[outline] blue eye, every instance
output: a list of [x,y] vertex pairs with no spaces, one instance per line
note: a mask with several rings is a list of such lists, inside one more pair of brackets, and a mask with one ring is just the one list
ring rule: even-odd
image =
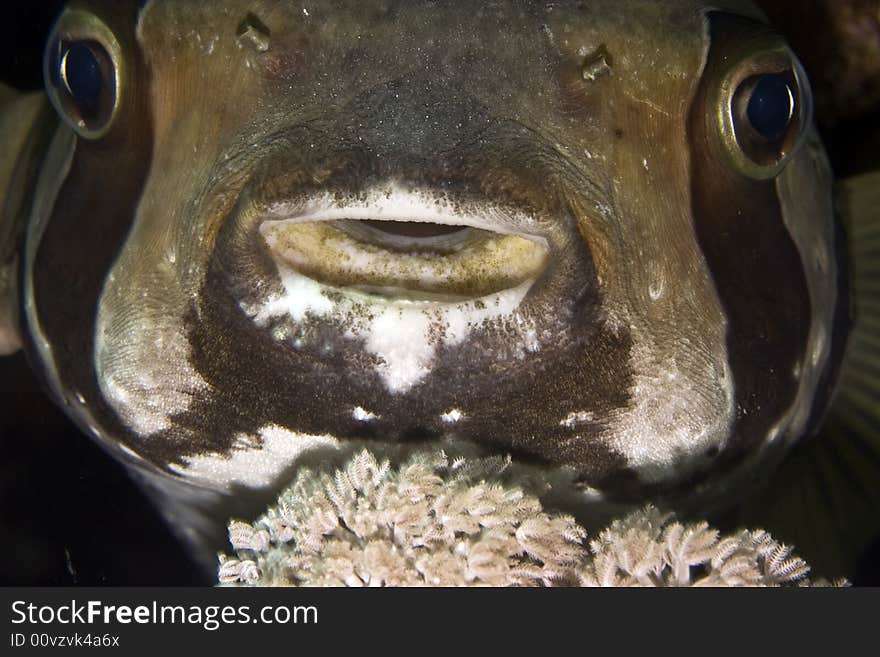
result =
[[787,76],[780,74],[767,74],[760,77],[755,84],[747,108],[747,115],[753,129],[761,136],[770,141],[776,140],[783,136],[791,123],[795,109],[795,98],[790,86]]
[[72,43],[64,53],[60,61],[61,77],[68,91],[74,100],[85,107],[92,108],[98,103],[104,86],[103,73],[100,62],[93,49],[83,43]]
[[102,138],[108,134],[121,106],[121,95],[126,85],[120,85],[125,73],[125,51],[113,30],[97,15],[78,7],[63,11],[46,43],[43,60],[43,75],[48,96],[59,116],[81,138],[92,140]]

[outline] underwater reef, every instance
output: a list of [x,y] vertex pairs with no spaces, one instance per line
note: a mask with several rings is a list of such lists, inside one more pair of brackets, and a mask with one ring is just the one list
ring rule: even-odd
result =
[[450,458],[440,449],[418,449],[397,467],[364,449],[339,469],[303,469],[265,514],[252,523],[234,520],[228,526],[233,555],[221,554],[218,578],[222,585],[269,586],[524,586],[659,587],[827,586],[826,580],[810,581],[808,564],[764,530],[741,530],[724,536],[705,522],[682,523],[650,504],[615,521],[591,540],[573,517],[545,510],[535,489],[538,481],[503,458]]

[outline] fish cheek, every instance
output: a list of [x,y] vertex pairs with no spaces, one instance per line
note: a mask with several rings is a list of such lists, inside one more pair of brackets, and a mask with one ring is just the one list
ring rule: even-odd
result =
[[713,14],[711,20],[712,41],[705,70],[689,116],[689,133],[691,149],[692,205],[694,227],[727,318],[727,351],[734,382],[736,415],[730,440],[725,449],[732,459],[762,445],[772,436],[774,426],[788,410],[797,397],[799,385],[795,372],[805,354],[811,317],[810,296],[799,252],[785,224],[775,179],[757,180],[735,171],[713,146],[717,143],[715,110],[709,106],[710,91],[724,58],[726,45],[743,35],[735,33],[740,23],[726,20],[724,16]]
[[[42,334],[36,339],[32,334],[27,348],[32,361],[42,365],[41,372],[49,388],[65,395],[59,402],[78,405],[88,410],[89,420],[75,412],[71,414],[84,430],[117,437],[127,444],[132,435],[102,396],[94,367],[95,331],[100,298],[107,276],[125,243],[150,170],[153,147],[150,109],[134,80],[125,82],[129,91],[109,133],[98,139],[77,139],[68,174],[61,184],[47,217],[42,234],[29,233],[27,248],[35,253],[24,275],[31,277],[34,330]],[[146,79],[144,64],[139,51],[135,47],[130,52],[129,74],[140,80]],[[48,353],[37,345],[38,341],[52,346]],[[134,43],[133,35],[127,35],[126,43]],[[70,130],[62,126],[59,131]]]

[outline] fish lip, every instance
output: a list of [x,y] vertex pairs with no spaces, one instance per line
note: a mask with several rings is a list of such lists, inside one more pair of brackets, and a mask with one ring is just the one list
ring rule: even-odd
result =
[[[256,229],[269,255],[284,276],[282,269],[342,294],[382,296],[389,302],[432,304],[458,303],[490,296],[535,281],[548,267],[550,248],[548,240],[535,232],[537,221],[534,216],[488,201],[464,201],[451,195],[430,190],[405,188],[393,182],[350,196],[339,196],[320,191],[305,195],[295,202],[277,202],[266,206],[256,220]],[[458,232],[437,237],[409,237],[392,240],[395,244],[363,242],[345,226],[361,222],[406,222],[472,228],[487,237],[477,238],[478,233]],[[336,232],[315,234],[314,224],[332,224]],[[431,253],[438,254],[438,259],[425,259]]]
[[263,210],[260,223],[300,223],[326,221],[386,221],[422,223],[469,227],[504,235],[515,235],[538,242],[545,247],[550,246],[538,222],[531,214],[490,199],[474,200],[461,199],[451,193],[423,188],[411,188],[396,182],[384,185],[376,185],[363,192],[349,195],[346,201],[333,191],[319,191],[306,195],[295,201],[278,201],[268,204]]
[[[358,221],[419,221],[448,226],[454,225],[494,234],[499,243],[521,239],[545,255],[543,266],[531,275],[543,298],[557,293],[567,282],[557,275],[580,260],[572,246],[578,238],[577,220],[567,189],[594,189],[551,146],[532,136],[524,143],[518,131],[502,130],[498,137],[505,145],[514,144],[517,149],[485,149],[480,142],[429,158],[382,158],[358,146],[327,139],[321,132],[305,128],[287,132],[265,144],[268,151],[249,163],[228,165],[240,174],[227,176],[238,183],[226,198],[236,200],[218,227],[217,259],[237,300],[249,307],[284,292],[285,278],[292,270],[312,283],[324,284],[330,296],[356,294],[358,284],[349,277],[339,280],[339,270],[328,271],[338,259],[332,254],[306,263],[276,249],[267,240],[270,230],[284,231],[284,224],[316,224],[315,238],[332,234],[329,227],[356,218],[349,226],[359,231]],[[480,299],[482,290],[507,290],[504,278],[512,282],[525,267],[517,267],[514,271],[496,267],[492,281],[483,286],[481,279],[450,279],[447,284],[430,282],[431,291],[462,293],[465,299]],[[444,253],[455,251],[460,245],[419,244],[411,250],[382,238],[375,244],[397,252],[425,250]],[[425,286],[410,287],[414,278],[399,279],[401,287],[426,291]],[[311,265],[323,262],[328,278]],[[375,281],[384,290],[396,286],[385,281]],[[300,148],[305,143],[321,146],[316,150]],[[535,295],[529,290],[528,304],[534,303]],[[470,259],[470,270],[476,269],[476,259]],[[494,249],[494,240],[482,241]],[[336,225],[341,234],[347,226]]]

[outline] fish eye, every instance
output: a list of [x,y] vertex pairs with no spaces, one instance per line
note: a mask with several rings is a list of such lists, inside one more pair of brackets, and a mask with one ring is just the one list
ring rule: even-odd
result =
[[97,111],[97,107],[104,84],[102,67],[99,59],[105,59],[106,55],[98,44],[76,42],[65,47],[60,59],[59,72],[61,78],[67,91],[82,110],[82,114],[93,114]]
[[747,115],[750,125],[755,132],[769,141],[773,141],[780,138],[790,125],[794,115],[795,101],[787,76],[780,74],[767,74],[758,77],[754,82],[747,105]]
[[119,78],[122,59],[120,46],[112,31],[98,16],[79,10],[69,10],[60,17],[47,44],[44,60],[44,74],[48,95],[59,114],[82,138],[95,139],[105,135],[116,116],[119,105]]
[[748,177],[759,179],[768,179],[778,175],[801,144],[812,115],[812,102],[808,81],[800,64],[786,46],[779,46],[753,54],[731,64],[721,85],[717,105],[722,141],[735,168]]

